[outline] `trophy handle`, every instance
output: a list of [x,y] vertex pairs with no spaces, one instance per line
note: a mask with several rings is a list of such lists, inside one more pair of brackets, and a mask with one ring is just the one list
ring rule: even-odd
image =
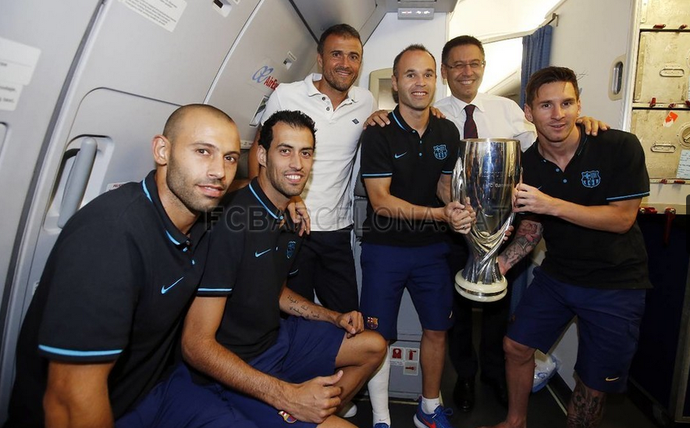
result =
[[[487,251],[480,259],[480,264],[485,265],[489,259],[493,257],[501,247],[501,242],[504,238],[506,232],[512,223],[515,217],[515,213],[511,213],[499,230],[495,233],[490,236],[486,241],[486,245],[483,245]],[[475,234],[475,230],[471,230],[471,234]]]
[[465,187],[464,172],[464,161],[463,157],[458,157],[452,174],[451,197],[451,201],[458,201],[464,205],[466,191]]

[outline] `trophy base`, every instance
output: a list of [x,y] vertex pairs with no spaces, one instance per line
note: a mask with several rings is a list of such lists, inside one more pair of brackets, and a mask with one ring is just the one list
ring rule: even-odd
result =
[[501,281],[490,284],[479,284],[468,281],[462,276],[462,270],[455,275],[455,289],[460,295],[470,300],[481,302],[493,302],[501,299],[507,294],[507,281],[504,277]]

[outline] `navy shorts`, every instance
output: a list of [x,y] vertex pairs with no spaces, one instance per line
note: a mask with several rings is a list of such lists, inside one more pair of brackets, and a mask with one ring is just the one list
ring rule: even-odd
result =
[[[226,428],[317,427],[315,423],[296,421],[292,416],[261,401],[229,389],[219,384],[198,385],[193,382],[186,366],[181,365],[167,381],[157,386],[133,412],[122,417],[116,423],[116,428],[202,428]],[[250,365],[258,370],[288,382],[301,383],[318,376],[332,375],[335,371],[335,361],[346,331],[327,322],[305,320],[297,317],[289,317],[282,322],[276,343],[262,354],[251,361]]]
[[408,289],[423,329],[438,331],[447,331],[453,324],[453,287],[447,257],[449,250],[448,244],[442,243],[416,247],[399,247],[364,243],[362,247],[361,261],[362,271],[362,285],[360,305],[367,328],[378,331],[387,341],[397,338],[397,319],[404,288]]
[[646,289],[598,289],[569,285],[556,280],[546,274],[538,267],[534,272],[534,279],[519,303],[508,329],[507,336],[518,343],[548,352],[573,317],[578,316],[578,353],[575,369],[581,381],[588,387],[602,392],[613,393],[626,391],[628,371],[637,348],[640,322],[644,312]]
[[[318,376],[328,376],[334,374],[336,358],[345,335],[345,331],[328,322],[306,320],[298,317],[289,317],[282,322],[277,342],[262,354],[251,361],[250,365],[258,370],[288,382],[301,383]],[[261,401],[230,389],[223,389],[221,395],[233,408],[240,409],[245,416],[260,428],[283,427],[316,427],[318,424],[299,421],[280,409],[276,409]]]
[[248,420],[244,415],[237,411],[219,396],[222,389],[219,385],[213,384],[201,386],[194,383],[188,370],[184,364],[180,364],[166,381],[159,384],[130,412],[119,418],[115,423],[115,428],[225,428],[229,427],[238,428],[259,428],[256,424]]

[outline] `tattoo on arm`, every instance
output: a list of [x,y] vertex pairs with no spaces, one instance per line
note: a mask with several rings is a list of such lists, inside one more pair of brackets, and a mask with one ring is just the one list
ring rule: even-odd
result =
[[321,318],[320,314],[315,311],[311,304],[300,296],[290,295],[287,298],[289,303],[288,308],[290,314],[302,317],[306,319],[315,320],[320,320]]
[[515,237],[508,247],[504,250],[500,257],[502,257],[506,267],[511,268],[534,249],[541,239],[543,230],[542,224],[537,222],[527,220],[523,220],[518,227]]

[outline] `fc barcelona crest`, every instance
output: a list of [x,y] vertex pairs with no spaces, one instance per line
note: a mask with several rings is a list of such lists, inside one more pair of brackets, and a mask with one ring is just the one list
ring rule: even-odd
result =
[[600,174],[598,170],[594,171],[585,171],[581,173],[581,181],[583,185],[588,188],[595,188],[600,184],[601,180]]
[[281,410],[278,413],[284,420],[286,422],[289,424],[292,424],[296,422],[297,420],[293,416],[286,412]]
[[447,147],[444,143],[433,147],[435,159],[442,160],[444,159],[448,156],[448,152]]
[[286,253],[288,259],[291,259],[294,255],[296,247],[296,241],[288,241]]
[[376,330],[378,327],[378,318],[376,317],[367,317],[366,322],[367,328],[371,330]]

